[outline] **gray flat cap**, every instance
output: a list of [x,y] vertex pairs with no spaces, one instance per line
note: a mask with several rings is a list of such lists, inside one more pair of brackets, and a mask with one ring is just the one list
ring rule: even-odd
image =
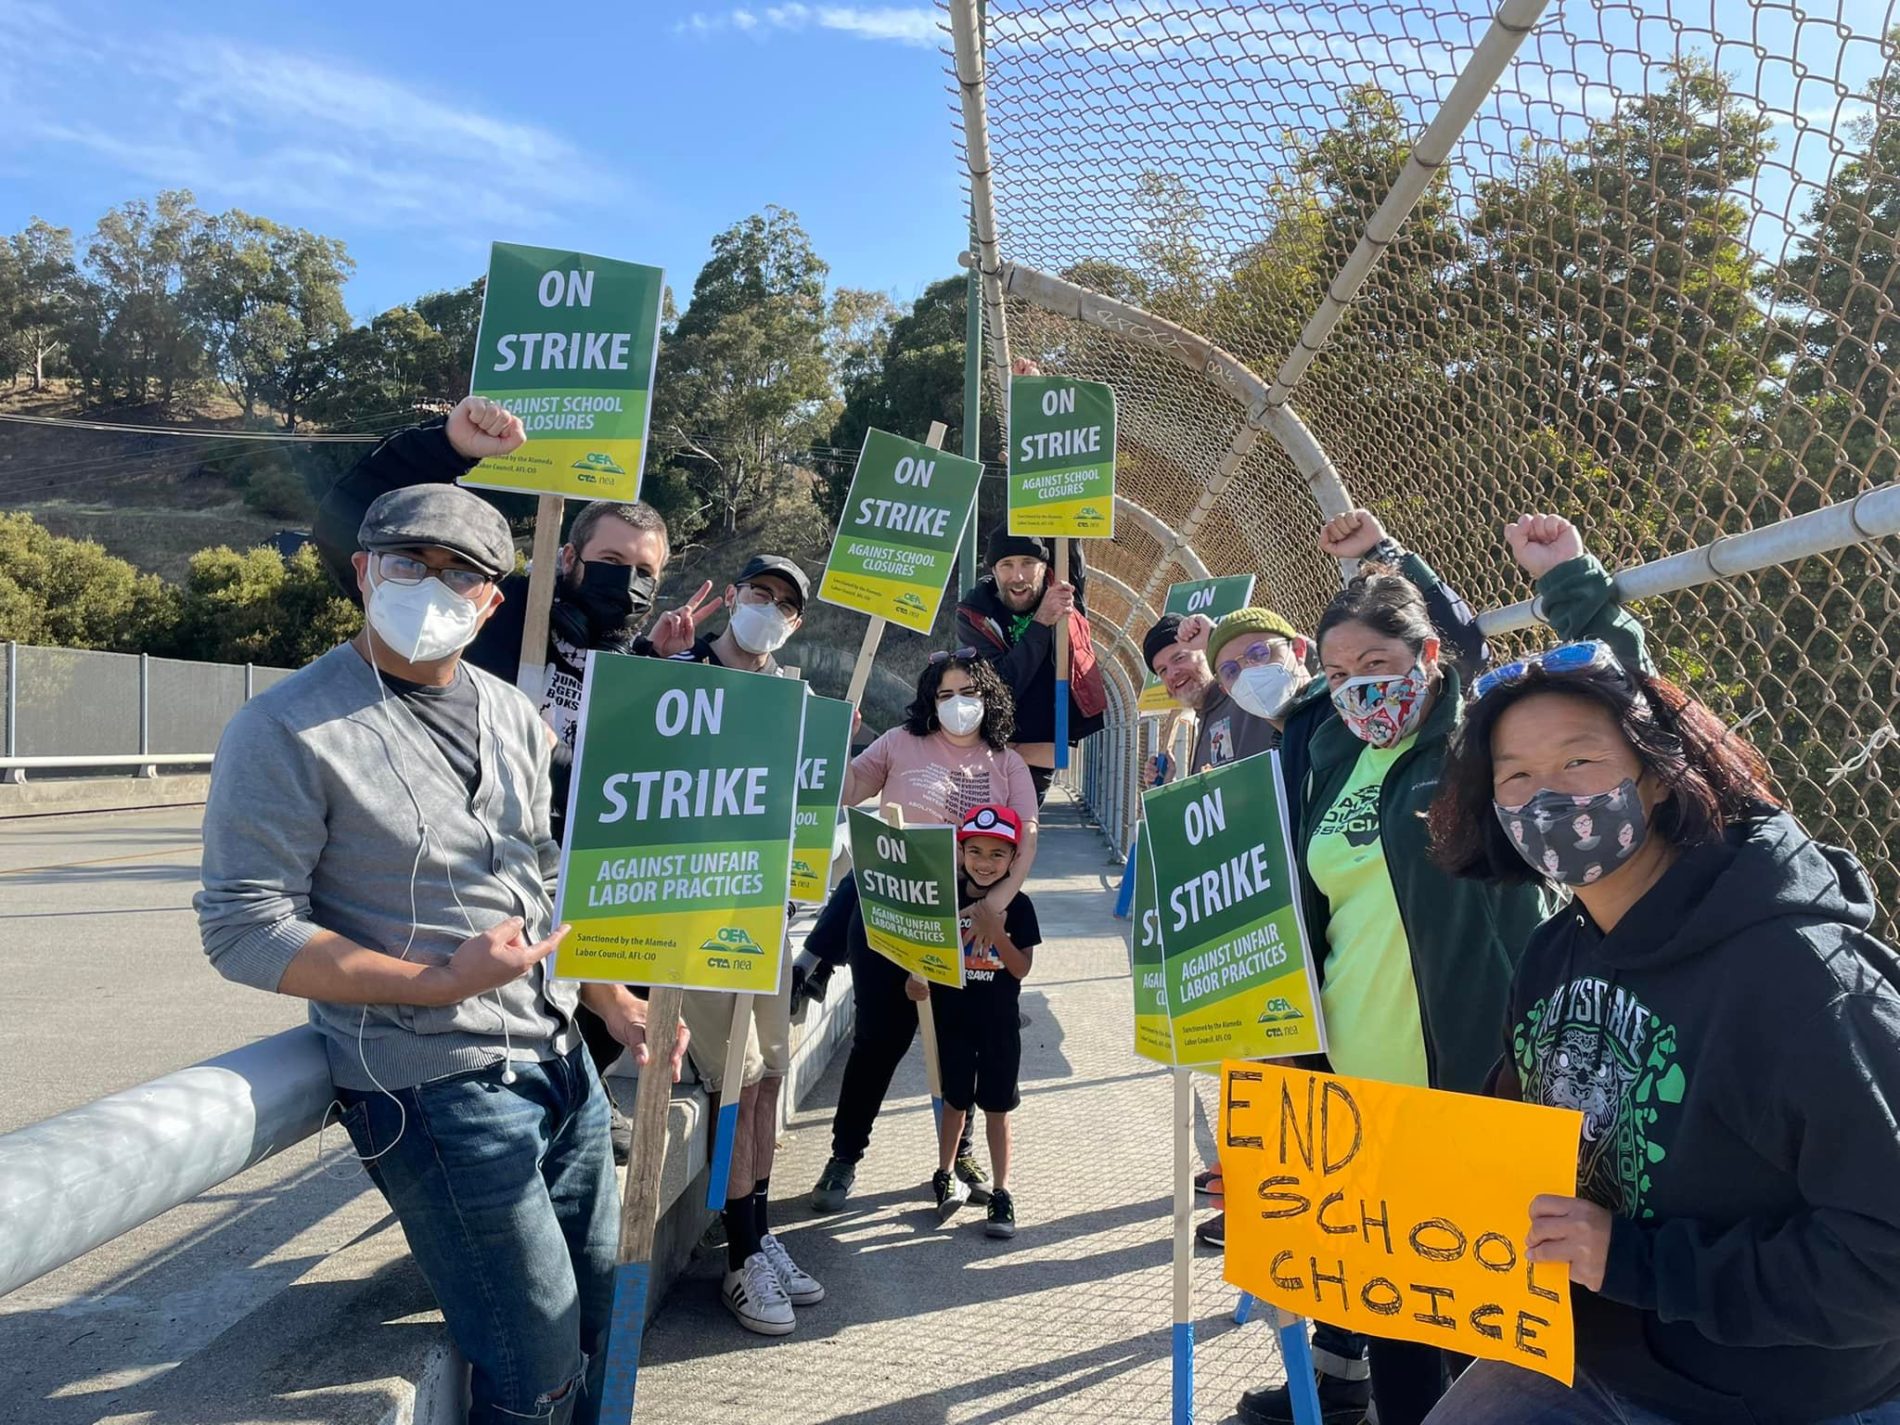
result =
[[488,574],[499,576],[514,570],[515,554],[512,537],[507,521],[495,508],[472,493],[453,485],[428,483],[391,490],[378,497],[367,510],[358,531],[359,546],[366,551],[422,547],[446,548]]

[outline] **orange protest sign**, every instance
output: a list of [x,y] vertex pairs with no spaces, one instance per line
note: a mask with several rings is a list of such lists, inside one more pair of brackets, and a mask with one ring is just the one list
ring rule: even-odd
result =
[[1227,1214],[1226,1280],[1282,1308],[1365,1334],[1415,1341],[1535,1370],[1569,1384],[1574,1374],[1574,1335],[1566,1268],[1524,1261],[1530,1202],[1538,1193],[1574,1194],[1582,1115],[1571,1111],[1228,1060],[1222,1065],[1219,1128]]

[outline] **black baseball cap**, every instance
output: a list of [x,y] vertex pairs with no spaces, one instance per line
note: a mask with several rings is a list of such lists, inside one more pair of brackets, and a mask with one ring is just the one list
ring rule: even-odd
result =
[[358,544],[365,551],[435,547],[447,549],[494,578],[513,571],[515,560],[513,537],[505,518],[491,505],[469,491],[451,484],[429,483],[398,488],[382,494],[369,506],[359,527]]
[[795,601],[802,613],[810,595],[809,578],[799,565],[788,557],[773,555],[754,555],[737,575],[734,583],[744,583],[764,575],[779,576],[793,587]]

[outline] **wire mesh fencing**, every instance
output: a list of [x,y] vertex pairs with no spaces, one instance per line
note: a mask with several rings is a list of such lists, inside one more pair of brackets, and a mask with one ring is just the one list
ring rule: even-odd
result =
[[[1688,0],[1649,10],[1590,0],[1545,10],[1291,392],[1291,401],[1350,492],[1483,609],[1529,595],[1499,531],[1525,510],[1568,514],[1614,570],[1836,503],[1895,480],[1900,270],[1900,31],[1892,2]],[[1481,4],[1373,0],[1277,8],[1170,0],[992,1],[986,11],[988,153],[1001,258],[1180,325],[1272,381],[1492,22]],[[1891,539],[1865,543],[1638,604],[1664,669],[1755,739],[1793,809],[1816,835],[1853,847],[1875,876],[1888,935],[1900,882],[1895,795],[1896,559]],[[1006,305],[1010,353],[1116,386],[1120,415],[1119,489],[1174,527],[1216,573],[1257,572],[1260,598],[1310,627],[1338,582],[1315,542],[1321,513],[1281,444],[1261,437],[1218,485],[1223,459],[1264,422],[1170,339],[1016,298]],[[1151,534],[1127,524],[1093,560],[1143,597],[1114,604],[1137,640],[1177,569]]]

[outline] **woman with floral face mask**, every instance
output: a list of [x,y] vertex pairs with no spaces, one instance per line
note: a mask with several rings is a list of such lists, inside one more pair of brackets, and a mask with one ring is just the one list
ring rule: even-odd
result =
[[[1307,929],[1320,964],[1331,1068],[1342,1074],[1466,1092],[1480,1092],[1496,1055],[1496,1034],[1517,956],[1555,900],[1535,886],[1490,887],[1449,877],[1432,862],[1424,815],[1439,781],[1449,738],[1458,726],[1462,688],[1459,672],[1441,657],[1441,640],[1416,585],[1388,567],[1368,563],[1325,611],[1315,634],[1334,713],[1311,735],[1296,838]],[[1565,636],[1611,638],[1634,664],[1643,661],[1641,629],[1616,606],[1607,572],[1584,551],[1575,526],[1554,516],[1525,516],[1504,532],[1519,565],[1534,577],[1546,616]],[[1418,1425],[1444,1391],[1451,1362],[1436,1348],[1377,1339],[1371,1345],[1372,1390],[1383,1425]]]
[[1567,644],[1480,677],[1429,814],[1435,853],[1449,873],[1502,888],[1549,880],[1576,898],[1531,935],[1492,1045],[1503,1050],[1492,1093],[1584,1113],[1576,1193],[1529,1203],[1528,1258],[1568,1265],[1577,1328],[1574,1387],[1488,1361],[1472,1367],[1430,1418],[1445,1425],[1660,1425],[1739,1421],[1894,1425],[1900,1414],[1900,955],[1867,932],[1875,914],[1874,887],[1852,854],[1816,842],[1776,803],[1761,756],[1710,710],[1661,677],[1626,670],[1604,642]]

